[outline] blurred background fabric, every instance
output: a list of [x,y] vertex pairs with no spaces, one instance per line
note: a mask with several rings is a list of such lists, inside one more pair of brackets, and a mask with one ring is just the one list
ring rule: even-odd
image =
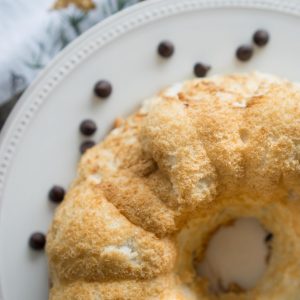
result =
[[129,6],[141,1],[142,0],[27,0],[0,0],[0,36],[1,40],[0,45],[0,128],[2,127],[10,111],[17,101],[23,92],[37,75],[51,60],[54,56],[73,40],[89,28],[109,16]]

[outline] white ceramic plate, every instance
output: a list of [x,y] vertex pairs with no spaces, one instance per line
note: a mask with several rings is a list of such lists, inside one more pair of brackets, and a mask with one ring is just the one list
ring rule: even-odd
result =
[[[97,121],[99,129],[94,139],[101,140],[111,127],[113,120],[118,116],[125,116],[136,108],[142,100],[168,84],[192,77],[193,64],[199,60],[212,65],[211,74],[238,71],[258,70],[275,74],[295,80],[300,79],[300,6],[297,1],[239,0],[172,0],[156,1],[152,0],[133,7],[103,22],[89,31],[64,50],[27,91],[13,112],[2,133],[0,152],[0,170],[1,220],[0,233],[0,298],[7,300],[47,300],[48,288],[46,259],[43,253],[35,253],[28,248],[28,237],[36,230],[46,232],[55,208],[47,199],[48,190],[54,184],[68,185],[74,176],[79,154],[78,148],[82,138],[78,131],[78,124],[85,118],[91,118]],[[238,63],[235,58],[235,49],[241,44],[251,42],[252,33],[259,28],[266,28],[271,34],[271,42],[264,49],[255,49],[255,55],[249,63]],[[107,100],[103,101],[95,99],[92,92],[94,82],[105,77],[112,82],[114,89],[112,96]],[[172,40],[176,47],[175,55],[167,60],[160,59],[156,52],[157,44],[164,38]]]

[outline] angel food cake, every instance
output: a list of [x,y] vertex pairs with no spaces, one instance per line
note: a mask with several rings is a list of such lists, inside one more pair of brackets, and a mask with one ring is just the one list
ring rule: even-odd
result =
[[[48,234],[46,247],[52,284],[49,300],[79,299],[90,300],[160,299],[164,300],[255,299],[300,299],[300,267],[299,262],[300,242],[300,89],[298,85],[272,76],[258,73],[228,75],[187,81],[164,90],[155,97],[145,101],[140,110],[125,120],[119,120],[115,129],[100,143],[86,152],[79,163],[78,172],[62,204],[58,207]],[[256,218],[268,234],[268,242],[272,239],[266,259],[267,263],[266,269],[255,285],[247,288],[238,282],[229,282],[226,287],[217,273],[210,277],[201,275],[195,266],[204,260],[208,243],[214,233],[221,227],[235,222],[241,219]]]

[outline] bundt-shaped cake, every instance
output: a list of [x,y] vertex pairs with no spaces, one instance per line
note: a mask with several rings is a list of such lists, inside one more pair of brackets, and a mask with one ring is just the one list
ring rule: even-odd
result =
[[[99,144],[86,152],[79,163],[78,173],[63,202],[57,209],[47,237],[47,249],[52,286],[49,299],[54,300],[80,299],[85,300],[124,300],[161,299],[165,300],[212,299],[254,299],[282,300],[300,299],[300,87],[293,83],[268,75],[256,73],[210,77],[206,79],[196,79],[172,86],[153,98],[146,101],[139,111],[125,120],[118,119],[114,130]],[[221,226],[240,217],[256,217],[273,236],[271,256],[266,271],[255,287],[246,291],[230,287],[222,293],[213,293],[207,279],[197,275],[194,265],[196,259],[201,260],[209,237]]]

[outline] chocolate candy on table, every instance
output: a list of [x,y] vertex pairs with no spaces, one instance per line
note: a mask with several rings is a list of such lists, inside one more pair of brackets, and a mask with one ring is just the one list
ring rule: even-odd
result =
[[65,191],[63,187],[56,185],[54,186],[53,186],[49,192],[49,200],[55,203],[59,203],[63,201],[65,195]]
[[89,148],[92,148],[95,144],[95,142],[91,140],[86,140],[88,141],[84,141],[80,146],[80,151],[82,154],[86,152]]
[[92,120],[89,119],[82,121],[80,125],[80,131],[83,135],[88,136],[92,135],[96,132],[97,128],[97,126],[95,122]]
[[165,41],[160,42],[157,49],[158,53],[161,57],[168,58],[172,56],[174,52],[174,48],[175,50],[173,43],[167,40],[163,40]]
[[208,74],[207,73],[211,68],[212,67],[208,65],[203,63],[202,63],[199,62],[194,65],[194,72],[195,76],[200,77],[204,77]]
[[112,92],[112,86],[110,82],[106,80],[101,80],[97,82],[94,87],[94,91],[95,95],[101,98],[106,98],[110,96]]
[[29,246],[34,250],[43,250],[45,246],[46,242],[46,238],[44,234],[40,232],[34,232],[30,237],[29,242]]
[[256,45],[260,47],[264,46],[268,43],[269,39],[269,34],[266,30],[260,29],[253,34],[253,41]]
[[241,45],[241,46],[237,48],[236,53],[236,57],[241,61],[247,61],[252,57],[253,53],[253,47],[250,45]]

